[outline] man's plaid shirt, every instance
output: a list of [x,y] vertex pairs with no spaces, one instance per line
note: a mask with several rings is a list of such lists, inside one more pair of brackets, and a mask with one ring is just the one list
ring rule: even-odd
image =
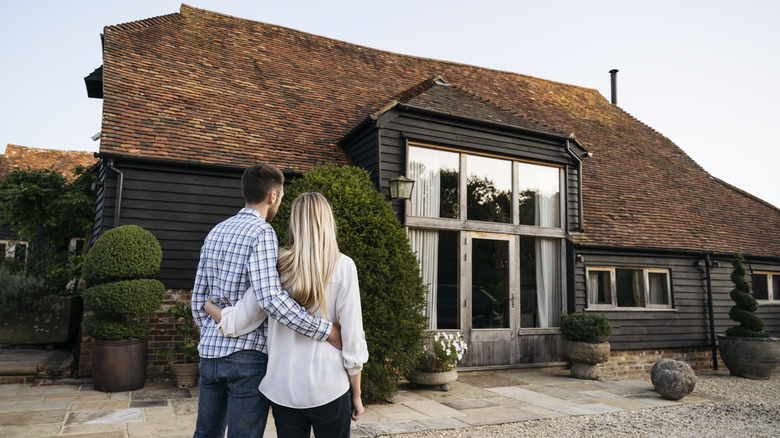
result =
[[216,322],[202,309],[206,301],[211,299],[222,306],[235,305],[251,287],[257,297],[259,305],[269,315],[301,334],[323,341],[329,336],[332,324],[328,321],[310,315],[282,290],[277,270],[278,241],[274,230],[255,209],[243,208],[237,214],[214,227],[205,240],[201,250],[192,297],[192,308],[194,319],[200,330],[199,355],[204,358],[221,358],[240,350],[256,350],[267,353],[266,343],[268,326],[267,320],[256,330],[245,335],[233,338],[224,336],[218,332]]

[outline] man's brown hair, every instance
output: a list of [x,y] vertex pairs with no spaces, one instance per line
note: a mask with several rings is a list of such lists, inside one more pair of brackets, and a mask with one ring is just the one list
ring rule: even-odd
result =
[[278,191],[283,187],[284,181],[284,175],[278,168],[270,164],[265,163],[261,163],[250,167],[245,170],[242,176],[242,192],[245,202],[251,204],[261,203],[272,191]]

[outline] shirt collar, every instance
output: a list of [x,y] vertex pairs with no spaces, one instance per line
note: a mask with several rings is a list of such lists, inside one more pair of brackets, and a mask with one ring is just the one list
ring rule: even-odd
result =
[[264,221],[266,220],[263,217],[260,213],[260,212],[254,209],[244,207],[237,213],[240,214],[246,214],[254,216]]

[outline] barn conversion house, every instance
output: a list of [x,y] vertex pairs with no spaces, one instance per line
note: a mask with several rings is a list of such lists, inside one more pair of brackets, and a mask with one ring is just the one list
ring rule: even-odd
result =
[[[379,190],[385,193],[406,228],[428,286],[429,329],[462,331],[471,349],[460,366],[473,369],[564,364],[559,327],[560,313],[580,311],[604,313],[614,325],[612,373],[624,372],[644,358],[683,358],[698,367],[711,365],[714,337],[733,323],[728,319],[731,253],[743,252],[767,331],[780,336],[780,210],[708,174],[674,143],[591,89],[486,68],[392,53],[183,5],[178,13],[104,28],[103,65],[86,78],[89,96],[103,99],[99,198],[95,236],[117,225],[137,224],[153,232],[163,247],[163,266],[158,277],[169,289],[169,300],[189,297],[201,244],[210,228],[243,206],[238,182],[243,168],[260,160],[277,164],[290,178],[323,163],[353,164],[369,170]],[[416,181],[410,200],[390,199],[387,183],[401,174]]]

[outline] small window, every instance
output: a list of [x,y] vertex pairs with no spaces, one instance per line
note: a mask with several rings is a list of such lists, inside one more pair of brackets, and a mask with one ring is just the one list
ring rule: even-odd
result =
[[764,272],[753,272],[753,295],[755,299],[763,302],[776,303],[780,304],[780,273]]
[[601,267],[595,267],[587,269],[587,291],[589,308],[629,308],[666,309],[671,308],[671,291],[669,279],[669,271],[665,269]]

